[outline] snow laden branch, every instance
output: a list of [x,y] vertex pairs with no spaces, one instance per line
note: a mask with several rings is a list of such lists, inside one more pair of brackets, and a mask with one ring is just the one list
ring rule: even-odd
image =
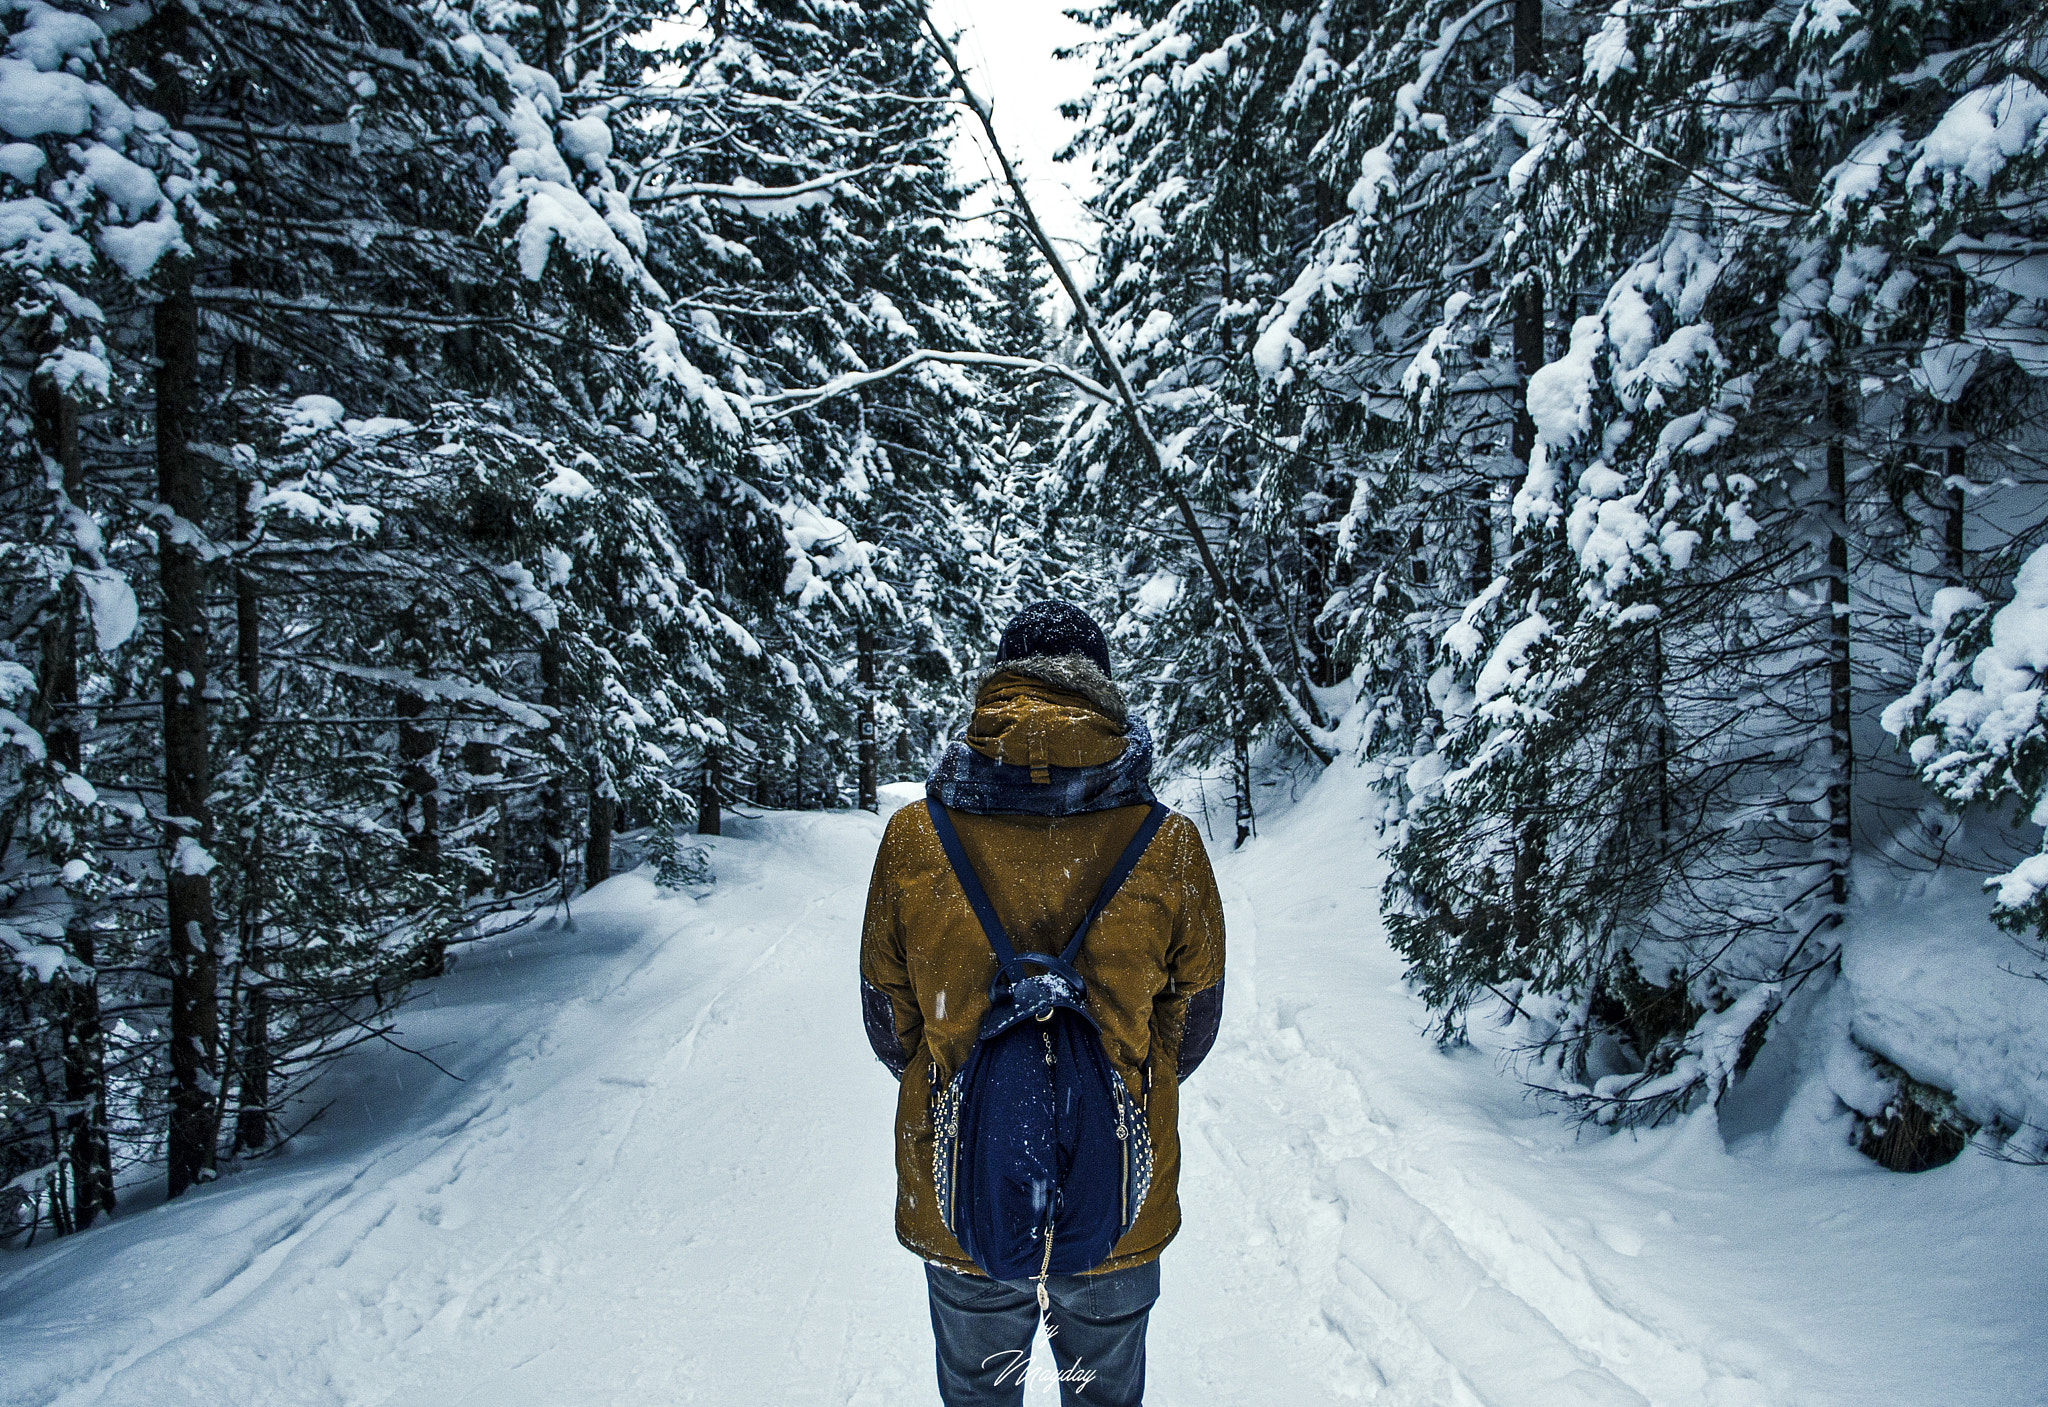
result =
[[1417,134],[1441,136],[1445,118],[1422,107],[1457,47],[1480,19],[1511,0],[1483,0],[1462,15],[1442,21],[1435,43],[1421,56],[1415,76],[1395,89],[1390,111],[1391,127],[1385,136],[1359,158],[1359,176],[1345,199],[1354,217],[1339,221],[1320,234],[1300,272],[1266,319],[1252,349],[1252,362],[1262,380],[1274,380],[1305,350],[1295,331],[1314,302],[1352,284],[1359,275],[1366,232],[1392,222],[1400,202],[1386,199],[1399,193],[1402,182],[1398,164],[1403,149]]
[[788,200],[796,200],[820,193],[877,171],[893,169],[893,163],[876,163],[842,171],[829,172],[802,182],[780,187],[694,182],[667,187],[654,195],[635,194],[632,198],[636,205],[650,206],[699,197],[743,205],[760,204]]
[[1156,438],[1123,365],[1110,346],[1089,301],[1039,219],[1011,159],[994,130],[991,106],[969,83],[957,53],[925,8],[920,12],[925,33],[950,72],[963,101],[972,110],[999,165],[1016,212],[1070,302],[1074,316],[1113,383],[1116,400],[1158,483],[1169,493],[1194,544],[1217,601],[1247,655],[1274,694],[1292,731],[1310,753],[1326,766],[1336,759],[1337,745],[1334,733],[1317,722],[1291,688],[1282,681],[1269,655],[1249,627],[1241,607],[1222,572],[1194,509],[1170,469],[1180,457],[1166,450]]
[[799,388],[752,398],[752,404],[765,421],[779,419],[807,410],[821,403],[909,371],[920,364],[933,363],[996,367],[1055,377],[1068,382],[1089,397],[1106,404],[1116,404],[1117,393],[1070,367],[1039,359],[1001,354],[933,349],[919,349],[878,370],[846,374],[817,387]]
[[1581,102],[1576,105],[1579,111],[1589,116],[1613,138],[1644,156],[1669,167],[1718,196],[1740,207],[1774,219],[1791,220],[1810,215],[1810,210],[1787,201],[1767,202],[1749,197],[1716,181],[1691,165],[1632,138],[1618,128],[1591,102]]

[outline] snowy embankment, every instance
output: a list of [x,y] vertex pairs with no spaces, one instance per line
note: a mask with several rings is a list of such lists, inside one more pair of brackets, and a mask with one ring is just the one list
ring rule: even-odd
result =
[[[880,821],[858,813],[772,814],[713,843],[718,886],[700,903],[624,876],[577,903],[575,932],[535,926],[475,947],[403,1024],[462,1084],[394,1050],[360,1052],[327,1082],[328,1114],[279,1157],[163,1207],[134,1206],[104,1230],[0,1259],[0,1403],[283,1404],[906,1404],[935,1402],[920,1265],[892,1240],[891,1083],[861,1039],[853,975],[858,923]],[[1218,1048],[1185,1092],[1184,1230],[1163,1261],[1165,1291],[1151,1331],[1153,1399],[1163,1403],[1622,1404],[2012,1403],[2032,1399],[2048,1356],[2048,1297],[2039,1294],[2038,1253],[2048,1229],[2048,1176],[1975,1156],[1918,1177],[1889,1174],[1826,1139],[1751,1137],[1729,1154],[1711,1118],[1635,1139],[1586,1139],[1525,1101],[1485,1050],[1437,1053],[1375,922],[1377,867],[1359,851],[1369,799],[1351,769],[1338,768],[1240,855],[1218,857],[1231,926],[1230,993]]]

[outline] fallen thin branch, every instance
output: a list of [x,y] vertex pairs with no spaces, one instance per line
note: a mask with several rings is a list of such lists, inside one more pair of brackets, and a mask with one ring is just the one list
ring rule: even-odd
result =
[[337,1101],[331,1100],[324,1104],[305,1120],[259,1153],[254,1157],[265,1158],[273,1156],[326,1113]]

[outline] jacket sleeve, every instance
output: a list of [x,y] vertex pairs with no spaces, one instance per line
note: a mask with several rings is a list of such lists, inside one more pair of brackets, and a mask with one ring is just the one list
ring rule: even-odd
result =
[[1182,892],[1174,932],[1167,954],[1167,987],[1160,999],[1165,1024],[1176,1033],[1176,1080],[1185,1080],[1212,1048],[1220,1018],[1225,959],[1224,921],[1220,896],[1199,831],[1185,817],[1173,817],[1174,858]]
[[1204,989],[1188,999],[1178,1060],[1177,1081],[1184,1082],[1196,1069],[1212,1048],[1220,1022],[1223,1001],[1224,983],[1220,978],[1215,985]]
[[894,859],[901,842],[898,828],[912,808],[905,808],[890,822],[877,856],[869,891],[862,934],[859,966],[863,1024],[874,1055],[900,1080],[912,1055],[922,1043],[922,1020],[908,972],[900,910],[900,890],[894,875]]
[[863,976],[860,983],[861,1004],[864,1027],[871,1047],[877,1057],[897,1079],[901,1079],[907,1066],[908,1058],[896,1030],[892,1002],[888,996]]

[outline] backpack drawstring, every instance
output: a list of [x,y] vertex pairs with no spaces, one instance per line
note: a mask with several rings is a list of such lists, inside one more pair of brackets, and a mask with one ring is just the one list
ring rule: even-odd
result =
[[[1040,1313],[1048,1312],[1049,1304],[1046,1282],[1053,1245],[1054,1233],[1054,1218],[1048,1217],[1045,1232],[1045,1244],[1040,1271],[1037,1277],[1036,1295]],[[1054,1052],[1048,1031],[1041,1031],[1041,1037],[1044,1043],[1046,1065],[1055,1066]]]
[[1049,1263],[1053,1245],[1054,1233],[1053,1221],[1048,1220],[1045,1233],[1045,1247],[1040,1271],[1037,1277],[1036,1295],[1039,1308],[1042,1313],[1049,1309],[1049,1298],[1045,1282],[1049,1271]]

